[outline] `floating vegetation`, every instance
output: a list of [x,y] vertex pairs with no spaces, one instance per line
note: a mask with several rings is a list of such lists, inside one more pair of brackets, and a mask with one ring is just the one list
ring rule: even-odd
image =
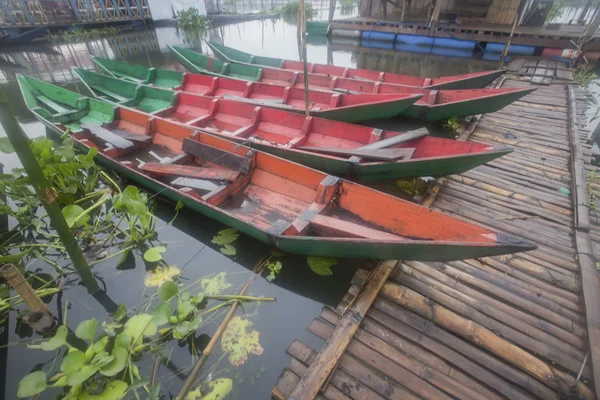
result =
[[210,26],[210,21],[204,16],[200,14],[198,9],[194,7],[191,7],[183,10],[177,11],[176,16],[177,23],[179,27],[185,30],[198,30],[203,31],[207,30]]
[[458,132],[460,128],[460,125],[457,117],[453,117],[444,121],[443,121],[441,125],[444,130],[450,131],[454,133]]
[[576,68],[573,72],[573,79],[582,87],[587,89],[594,81],[598,77],[592,68],[593,67],[587,66],[583,66]]
[[47,37],[49,40],[62,42],[83,40],[86,39],[98,38],[115,36],[119,35],[120,31],[114,27],[108,27],[96,29],[84,29],[80,27],[75,27],[74,24],[72,29],[53,34],[48,34]]
[[325,276],[334,275],[330,267],[337,264],[337,260],[332,257],[328,257],[308,256],[307,261],[308,265],[313,272],[319,275]]
[[239,237],[238,231],[233,228],[230,228],[219,231],[210,242],[221,246],[220,250],[222,254],[230,256],[236,256],[236,251],[235,247],[231,244]]
[[207,389],[204,395],[201,392],[199,387],[189,392],[187,396],[186,395],[186,400],[221,400],[225,398],[232,391],[233,387],[233,383],[232,379],[226,378],[222,378],[211,381],[206,384]]
[[161,266],[159,265],[152,270],[147,272],[144,281],[144,285],[150,287],[159,287],[165,283],[173,280],[181,274],[181,270],[174,265],[166,266]]
[[[295,1],[285,4],[281,9],[281,17],[286,21],[290,23],[296,23],[298,19],[299,2]],[[312,19],[317,12],[310,3],[305,3],[305,13],[307,19]]]
[[419,197],[424,195],[427,191],[431,183],[432,179],[427,180],[422,178],[415,178],[411,179],[397,180],[396,182],[396,186],[413,197]]
[[259,334],[256,330],[248,331],[253,325],[249,320],[237,316],[232,318],[222,336],[221,345],[223,351],[228,353],[229,362],[234,366],[239,366],[245,363],[249,354],[262,355],[263,349],[259,342]]

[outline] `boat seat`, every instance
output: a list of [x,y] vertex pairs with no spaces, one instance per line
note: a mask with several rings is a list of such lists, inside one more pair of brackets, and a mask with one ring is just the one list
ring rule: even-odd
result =
[[80,126],[89,131],[92,135],[105,142],[120,150],[132,150],[135,146],[133,142],[98,125],[86,124],[85,123]]
[[140,169],[145,172],[162,176],[168,176],[188,178],[197,178],[203,180],[209,180],[234,182],[240,173],[236,171],[214,168],[209,168],[197,166],[170,164],[165,164],[153,162],[143,164]]
[[322,215],[315,215],[310,224],[312,230],[325,236],[347,237],[356,238],[361,238],[377,240],[395,240],[404,239],[403,237],[379,230],[363,226],[352,222],[346,221],[331,217]]
[[91,84],[93,85],[90,85],[92,89],[117,100],[119,102],[127,101],[132,99],[120,95],[114,92],[99,86],[95,85]]
[[47,97],[42,95],[38,95],[36,98],[45,105],[50,108],[55,112],[60,113],[66,113],[70,111],[76,111],[78,110],[73,110],[63,106],[60,104],[52,100]]
[[205,144],[189,138],[184,138],[183,143],[182,150],[187,153],[206,161],[213,162],[218,160],[218,164],[220,165],[245,174],[249,172],[252,162],[251,156],[254,152],[249,152],[246,157],[224,151],[215,147]]

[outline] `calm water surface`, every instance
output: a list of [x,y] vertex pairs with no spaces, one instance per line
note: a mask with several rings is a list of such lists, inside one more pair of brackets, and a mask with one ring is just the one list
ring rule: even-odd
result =
[[[298,59],[296,27],[281,20],[264,20],[214,27],[202,37],[193,34],[187,35],[175,28],[163,27],[124,33],[120,36],[72,43],[48,43],[0,49],[0,88],[9,98],[26,133],[31,137],[44,135],[44,130],[27,110],[21,98],[16,80],[16,74],[30,75],[89,95],[71,71],[73,67],[94,68],[90,56],[114,58],[155,67],[183,70],[168,52],[167,45],[180,45],[207,53],[207,47],[200,39],[214,40],[255,54],[292,59]],[[322,341],[304,329],[325,305],[335,306],[349,287],[351,276],[364,260],[338,260],[333,276],[319,278],[310,271],[304,257],[284,256],[282,274],[272,284],[263,278],[255,279],[250,288],[250,295],[277,297],[277,302],[250,305],[238,311],[238,315],[245,313],[259,333],[264,352],[261,356],[251,355],[242,367],[232,368],[218,345],[205,366],[203,380],[229,376],[234,379],[234,391],[230,398],[247,399],[267,399],[278,376],[289,359],[284,350],[293,339],[297,338],[317,349],[322,345]],[[270,254],[269,247],[248,237],[241,236],[236,242],[237,255],[233,257],[223,256],[211,240],[218,231],[226,227],[197,213],[183,210],[172,225],[160,230],[158,239],[168,248],[165,259],[183,269],[182,282],[188,283],[215,272],[226,271],[234,287],[230,292],[235,293],[249,277],[249,272],[260,259]],[[390,50],[360,47],[360,42],[346,41],[329,43],[323,38],[311,36],[308,46],[308,61],[433,77],[493,69],[496,65],[485,61],[420,54],[403,53]],[[106,320],[116,305],[136,306],[155,290],[144,288],[143,281],[146,270],[138,254],[135,263],[128,265],[128,269],[117,271],[113,259],[94,266],[94,271],[106,289],[106,297],[100,302],[88,295],[76,280],[68,281],[62,295],[53,297],[49,305],[55,312],[69,304],[67,325],[73,330],[82,320],[95,316],[100,321]],[[26,350],[19,342],[38,338],[37,334],[16,327],[16,311],[1,329],[0,341],[10,344],[0,349],[0,391],[5,399],[15,399],[17,385],[21,377],[36,369],[49,369],[53,355],[39,350]],[[166,399],[176,395],[193,360],[187,344],[179,346],[172,340],[162,353],[167,357],[172,347],[169,366],[161,365],[158,375]],[[375,121],[374,126],[399,130],[420,127],[423,123],[399,120]],[[161,227],[173,217],[174,204],[159,201],[155,210]],[[220,322],[220,318],[202,328],[198,334],[198,346],[205,344]],[[0,155],[0,160],[7,171],[20,164],[14,155]],[[150,377],[154,362],[149,356],[140,363],[142,376]],[[42,263],[34,263],[29,269],[41,268],[52,274]],[[41,398],[54,398],[57,392],[45,391]],[[187,372],[182,375],[173,374],[178,368]],[[384,183],[378,187],[394,186],[394,182]]]

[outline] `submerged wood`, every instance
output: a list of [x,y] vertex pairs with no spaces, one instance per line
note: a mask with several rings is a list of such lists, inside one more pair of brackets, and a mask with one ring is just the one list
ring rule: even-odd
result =
[[52,312],[42,300],[37,293],[25,279],[15,264],[5,264],[0,268],[0,272],[6,280],[15,290],[31,310],[33,313],[43,313],[52,316]]

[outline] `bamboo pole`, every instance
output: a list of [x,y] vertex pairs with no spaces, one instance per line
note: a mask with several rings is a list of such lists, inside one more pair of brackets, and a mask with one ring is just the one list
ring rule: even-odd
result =
[[50,219],[52,226],[56,231],[83,282],[90,293],[95,293],[100,289],[83,254],[56,201],[57,195],[55,191],[49,184],[38,164],[29,146],[29,140],[18,123],[4,94],[0,92],[0,123],[3,127],[24,168],[41,203],[44,207]]
[[319,353],[307,372],[303,377],[290,396],[289,400],[312,400],[319,392],[329,376],[334,369],[364,317],[382,287],[396,265],[397,261],[390,261],[381,262],[373,273],[364,290],[353,304],[342,317],[333,333]]
[[300,38],[301,40],[302,53],[303,69],[304,92],[305,98],[305,113],[307,117],[310,116],[309,93],[307,56],[306,39],[306,9],[305,5],[304,0],[299,0],[299,5],[300,11],[301,21],[299,21],[301,34]]
[[521,12],[521,7],[522,1],[520,0],[516,10],[515,11],[515,16],[513,22],[513,23],[509,37],[507,41],[501,54],[499,66],[498,67],[499,69],[503,67],[505,57],[507,56],[511,43],[511,41],[519,21],[519,19]]
[[25,279],[17,267],[13,264],[5,264],[0,268],[0,272],[11,286],[16,290],[19,295],[25,302],[33,312],[40,312],[51,316],[53,314],[51,311],[38,295],[37,293]]
[[[234,302],[231,306],[226,315],[209,342],[202,352],[192,371],[190,373],[176,397],[175,400],[184,400],[191,389],[194,383],[197,378],[204,363],[209,356],[221,337],[238,306],[238,302]],[[260,273],[263,268],[259,268],[246,282],[239,293],[239,296],[244,296],[246,293],[249,286]]]

